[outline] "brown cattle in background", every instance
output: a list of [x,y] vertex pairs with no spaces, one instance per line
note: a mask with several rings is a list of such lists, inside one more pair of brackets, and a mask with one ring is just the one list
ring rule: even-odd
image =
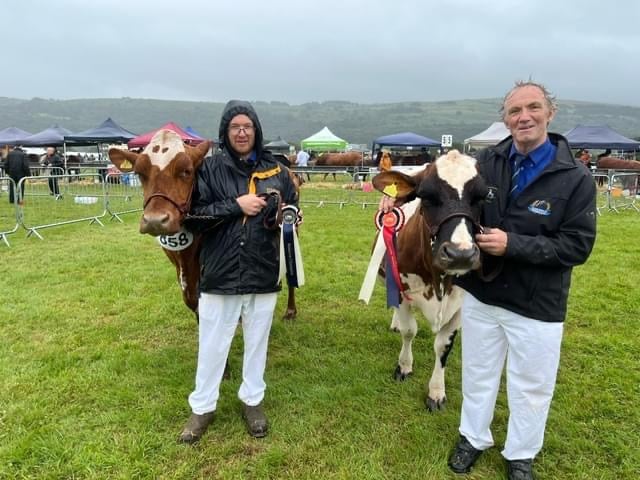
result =
[[363,154],[360,152],[347,152],[343,153],[324,153],[317,157],[315,164],[315,166],[357,166],[362,165],[363,159]]
[[640,162],[635,160],[627,160],[615,157],[602,157],[597,160],[596,168],[601,169],[616,169],[614,170],[629,169],[640,170]]

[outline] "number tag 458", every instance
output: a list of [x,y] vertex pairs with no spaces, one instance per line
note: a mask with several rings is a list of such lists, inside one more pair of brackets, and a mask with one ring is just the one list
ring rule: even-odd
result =
[[159,244],[165,249],[172,251],[180,251],[185,249],[190,246],[193,242],[193,235],[189,230],[181,229],[180,231],[172,235],[162,235],[157,237]]

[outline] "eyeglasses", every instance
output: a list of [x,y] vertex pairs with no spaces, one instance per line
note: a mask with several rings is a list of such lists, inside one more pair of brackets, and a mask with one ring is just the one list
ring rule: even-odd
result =
[[239,134],[242,130],[245,134],[249,134],[254,132],[255,127],[252,125],[235,125],[231,124],[229,128],[229,132],[232,134]]

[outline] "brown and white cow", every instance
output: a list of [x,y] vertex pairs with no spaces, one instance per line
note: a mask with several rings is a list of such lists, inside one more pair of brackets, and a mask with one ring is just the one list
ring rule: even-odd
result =
[[[134,171],[140,179],[144,193],[143,212],[140,222],[140,233],[160,236],[165,254],[175,266],[178,282],[181,288],[185,304],[197,315],[199,293],[198,286],[200,273],[199,254],[201,235],[191,233],[183,228],[183,221],[190,208],[192,194],[197,170],[203,161],[210,147],[210,142],[206,141],[194,147],[185,145],[177,134],[169,130],[161,130],[155,134],[147,147],[140,153],[111,148],[108,156],[120,171]],[[289,297],[285,319],[294,319],[297,313],[294,288],[289,286]]]
[[436,358],[432,375],[428,384],[426,407],[433,411],[442,408],[446,400],[444,375],[447,358],[460,325],[462,289],[452,284],[452,277],[480,267],[480,251],[474,240],[482,202],[487,194],[487,187],[478,173],[475,159],[454,150],[409,175],[394,171],[383,172],[373,178],[373,185],[380,191],[391,188],[397,191],[397,198],[405,215],[406,223],[397,236],[397,255],[400,278],[405,290],[401,296],[399,308],[393,310],[392,329],[401,331],[402,346],[394,376],[398,380],[404,380],[413,371],[412,341],[418,329],[412,308],[419,309],[427,319],[435,335],[434,348]]

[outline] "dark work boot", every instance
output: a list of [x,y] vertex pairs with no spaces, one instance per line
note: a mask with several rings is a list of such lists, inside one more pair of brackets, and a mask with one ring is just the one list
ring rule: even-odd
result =
[[199,441],[211,422],[213,421],[214,416],[214,412],[209,412],[201,415],[192,413],[188,421],[178,439],[179,443],[193,444]]
[[268,422],[261,403],[255,406],[250,406],[243,403],[243,416],[245,420],[248,432],[252,436],[256,438],[266,437],[268,429]]
[[532,459],[522,459],[518,460],[507,460],[508,480],[534,480],[533,471],[532,467],[533,461]]
[[459,474],[468,473],[471,469],[482,452],[482,450],[479,450],[473,447],[469,441],[463,436],[461,435],[448,461],[448,465],[452,471]]

